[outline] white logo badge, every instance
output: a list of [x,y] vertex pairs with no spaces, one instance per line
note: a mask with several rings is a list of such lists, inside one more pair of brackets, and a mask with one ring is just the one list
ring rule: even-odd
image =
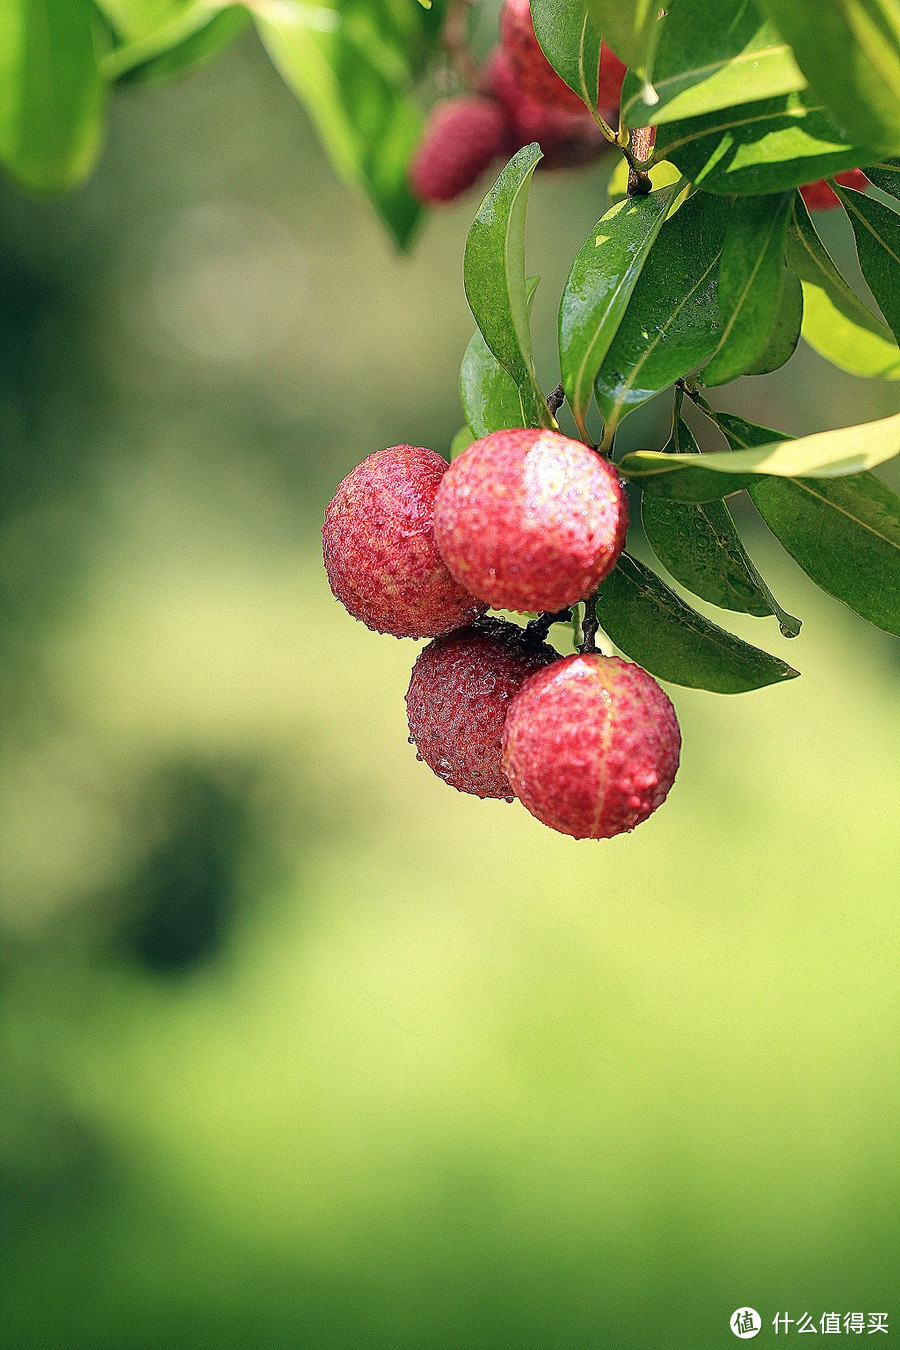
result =
[[736,1310],[733,1314],[730,1321],[731,1328],[735,1335],[743,1340],[755,1337],[761,1329],[761,1316],[752,1308],[744,1307]]

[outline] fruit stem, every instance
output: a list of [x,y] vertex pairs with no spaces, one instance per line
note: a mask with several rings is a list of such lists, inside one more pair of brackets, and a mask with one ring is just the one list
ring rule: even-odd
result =
[[561,383],[547,396],[546,402],[550,412],[554,417],[559,410],[565,400],[565,393]]
[[468,31],[472,0],[449,0],[441,41],[450,63],[461,84],[466,88],[476,89],[479,79],[479,69],[468,45]]
[[525,626],[525,634],[537,642],[543,642],[547,639],[550,629],[555,623],[569,621],[573,615],[570,607],[556,612],[544,612]]
[[598,592],[594,593],[584,601],[584,612],[582,620],[581,631],[582,640],[579,648],[580,654],[588,654],[597,652],[596,636],[599,625],[596,609]]
[[652,181],[643,166],[648,162],[652,151],[653,131],[652,127],[641,127],[631,130],[627,146],[622,148],[629,166],[627,196],[646,195],[652,190]]

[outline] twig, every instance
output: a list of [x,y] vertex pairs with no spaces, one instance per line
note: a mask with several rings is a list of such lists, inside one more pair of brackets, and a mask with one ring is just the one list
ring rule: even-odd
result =
[[629,165],[627,196],[646,195],[652,190],[652,182],[642,166],[650,157],[653,139],[653,129],[649,127],[642,127],[631,130],[628,145],[623,150]]
[[596,610],[597,602],[597,592],[595,592],[583,602],[585,606],[582,622],[582,640],[579,650],[581,654],[591,654],[597,651],[596,639],[599,623]]
[[561,383],[547,396],[546,402],[550,412],[555,416],[565,400],[565,393]]
[[571,607],[557,612],[544,612],[525,626],[525,635],[537,642],[545,642],[551,628],[555,623],[568,621],[572,614]]

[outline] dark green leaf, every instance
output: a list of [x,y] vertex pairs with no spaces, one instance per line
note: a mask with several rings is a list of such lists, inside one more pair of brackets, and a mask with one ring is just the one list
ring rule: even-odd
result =
[[119,47],[109,53],[102,63],[104,77],[124,83],[163,84],[192,72],[220,53],[248,27],[250,20],[248,11],[235,5],[212,11],[206,0],[198,0],[179,13],[176,19],[155,32]]
[[[757,475],[773,475],[786,478],[831,478],[855,474],[884,462],[900,453],[900,418],[899,414],[888,418],[795,439],[786,439],[776,432],[769,442],[756,441],[749,447],[729,452],[690,455],[650,451],[636,451],[624,456],[618,467],[623,476],[639,482],[644,488],[678,500],[701,501],[714,485],[711,475],[721,474],[727,489],[713,495],[722,496],[749,484]],[[716,421],[722,424],[718,414],[712,414]]]
[[881,202],[835,183],[833,187],[850,218],[854,233],[861,270],[870,289],[895,337],[900,341],[900,216]]
[[15,181],[33,192],[50,193],[68,188],[84,178],[92,167],[100,147],[103,88],[95,47],[95,12],[89,0],[5,0],[0,11],[0,161]]
[[900,636],[900,500],[874,475],[866,473],[843,479],[762,479],[750,489],[751,496],[763,519],[789,553],[817,585],[875,625]]
[[766,349],[758,360],[748,367],[744,374],[755,375],[768,373],[779,368],[789,360],[796,348],[800,337],[803,317],[803,289],[800,280],[792,270],[784,269],[781,290],[781,300],[775,328]]
[[614,337],[651,248],[677,192],[676,185],[645,195],[627,199],[611,208],[594,227],[575,259],[561,300],[559,315],[559,344],[563,388],[580,431],[585,434],[585,419],[590,402],[594,380]]
[[605,423],[604,436],[606,445],[624,415],[709,358],[719,341],[720,329],[717,293],[718,266],[730,203],[699,192],[688,199],[663,226],[651,250],[595,382],[595,392]]
[[[524,427],[528,425],[518,386],[489,350],[480,331],[476,330],[463,358],[460,375],[460,396],[467,422],[477,438],[495,431],[513,427]],[[527,283],[527,303],[530,316],[539,279],[532,276]]]
[[711,386],[724,383],[742,374],[763,356],[773,335],[779,314],[784,273],[784,244],[793,194],[785,193],[780,195],[743,197],[735,202],[729,217],[719,271],[719,305],[722,329],[718,347],[702,373],[703,383]]
[[[363,187],[400,246],[407,246],[422,212],[407,183],[408,166],[421,132],[421,116],[404,83],[405,59],[384,42],[363,42],[339,11],[324,6],[298,5],[287,8],[276,0],[258,0],[253,9],[254,21],[271,58],[288,85],[306,105],[332,161],[346,179]],[[410,12],[427,17],[419,7],[410,6]]]
[[890,379],[900,379],[900,350],[889,329],[856,294],[838,271],[817,232],[799,194],[795,197],[793,222],[788,232],[786,254],[789,266],[802,280],[804,297],[803,336],[814,349],[837,366],[857,375]]
[[528,193],[533,173],[542,153],[539,146],[535,143],[522,148],[502,171],[485,198],[470,229],[465,248],[464,279],[467,300],[487,346],[518,386],[528,425],[551,427],[556,425],[536,381],[532,354],[525,272],[525,221]]
[[690,180],[710,192],[728,194],[750,194],[778,192],[876,160],[879,155],[864,144],[853,145],[808,90],[776,98],[764,100],[661,126],[655,142],[655,157],[672,160]]
[[582,0],[532,0],[531,11],[536,35],[547,59],[567,85],[575,91],[593,111],[597,112],[601,38],[589,16]]
[[900,164],[894,161],[889,161],[866,167],[866,174],[872,183],[888,195],[900,200]]
[[663,26],[653,72],[653,85],[660,101],[651,105],[641,97],[641,81],[629,74],[623,91],[622,114],[624,124],[632,127],[689,118],[747,102],[800,90],[808,83],[793,58],[791,50],[770,21],[764,19],[753,0],[719,0],[712,21],[709,0],[683,0],[673,5]]
[[784,662],[748,644],[714,624],[685,603],[655,573],[625,553],[610,576],[602,584],[598,592],[597,611],[602,628],[623,652],[657,677],[679,684],[724,693],[739,693],[796,677],[798,672]]
[[[683,503],[643,493],[641,507],[644,532],[654,552],[675,580],[700,597],[720,607],[761,617],[776,614],[785,634],[796,635],[801,624],[778,606],[743,547],[730,512],[723,501],[711,501],[702,505]],[[676,417],[671,438],[666,448],[669,453],[699,453],[696,441],[681,417]]]
[[892,153],[900,149],[900,6],[896,0],[817,0],[813,6],[809,0],[761,0],[763,6],[793,49],[797,61],[813,88],[850,135]]
[[[648,85],[652,77],[655,56],[664,20],[660,20],[661,7],[658,0],[586,0],[588,10],[596,28],[616,54]],[[646,96],[652,101],[654,97],[652,88],[648,88]]]

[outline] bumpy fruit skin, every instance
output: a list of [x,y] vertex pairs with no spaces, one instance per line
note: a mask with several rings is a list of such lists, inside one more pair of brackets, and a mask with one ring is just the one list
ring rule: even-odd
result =
[[447,100],[437,105],[432,111],[421,143],[410,167],[409,180],[414,195],[423,203],[440,204],[453,201],[475,184],[494,159],[506,152],[510,134],[509,118],[505,110],[496,100],[476,94]]
[[483,74],[483,86],[505,109],[510,130],[506,151],[510,155],[523,146],[538,141],[544,156],[538,166],[539,170],[568,168],[596,161],[610,148],[586,107],[572,94],[577,106],[574,110],[543,103],[532,97],[521,88],[507,52],[499,46],[491,55]]
[[521,686],[531,675],[559,657],[550,645],[527,638],[522,628],[498,619],[484,619],[432,641],[420,654],[414,666],[406,699],[410,733],[419,755],[439,777],[458,790],[484,798],[512,798],[512,790],[502,767],[502,738],[508,707]]
[[[809,210],[823,210],[832,209],[840,205],[839,200],[825,178],[800,186],[800,192]],[[841,185],[864,192],[870,183],[861,169],[852,169],[835,176],[835,181]]]
[[445,460],[428,448],[399,445],[371,454],[342,481],[326,511],[323,533],[324,560],[331,590],[352,615],[376,631],[400,637],[432,637],[472,620],[485,609],[452,578],[437,549],[432,526],[435,495],[448,466]]
[[655,680],[641,668],[620,659],[593,654],[570,656],[535,674],[522,687],[509,709],[504,734],[503,764],[515,795],[538,820],[559,832],[578,838],[609,838],[635,828],[662,803],[672,785],[679,763],[681,736],[673,705]]
[[[537,102],[569,112],[585,113],[585,106],[582,100],[561,78],[547,60],[535,34],[529,0],[505,0],[501,15],[500,28],[501,43],[508,57],[519,89]],[[618,106],[627,68],[603,41],[601,51],[598,87],[599,107],[612,109]]]
[[513,429],[494,433],[473,443],[454,460],[438,487],[434,515],[435,541],[450,571],[463,588],[491,606],[525,612],[561,610],[589,594],[612,569],[622,549],[628,524],[627,500],[615,468],[591,449],[556,432],[532,429]]

